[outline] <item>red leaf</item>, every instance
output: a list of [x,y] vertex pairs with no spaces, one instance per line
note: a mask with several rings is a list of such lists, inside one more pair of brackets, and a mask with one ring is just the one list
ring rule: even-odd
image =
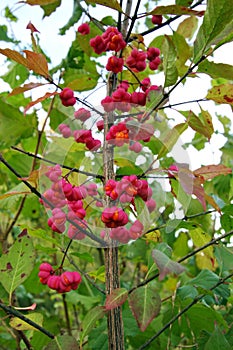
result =
[[232,169],[225,166],[225,165],[220,164],[218,165],[210,165],[199,168],[192,173],[197,176],[201,176],[206,180],[212,179],[217,176],[222,175],[227,175],[231,173],[232,173]]
[[111,294],[107,295],[105,306],[106,310],[110,310],[115,308],[121,305],[127,300],[128,296],[128,291],[124,288],[116,288],[118,289],[114,289]]
[[171,260],[168,256],[161,251],[154,249],[152,252],[152,257],[156,264],[159,270],[160,275],[159,276],[159,280],[163,280],[166,276],[167,274],[172,273],[176,275],[178,275],[185,271],[185,268],[180,264],[176,262]]
[[136,289],[130,294],[129,299],[129,304],[133,314],[141,331],[144,332],[148,326],[152,321],[159,313],[161,305],[161,300],[156,288],[150,283],[145,286]]
[[31,33],[37,32],[40,33],[36,28],[31,22],[31,20],[26,27],[26,29],[30,29],[31,31]]
[[204,177],[196,177],[192,171],[186,168],[179,168],[178,173],[178,179],[182,187],[187,194],[194,194],[203,206],[204,210],[206,210],[205,194],[203,186],[204,181]]

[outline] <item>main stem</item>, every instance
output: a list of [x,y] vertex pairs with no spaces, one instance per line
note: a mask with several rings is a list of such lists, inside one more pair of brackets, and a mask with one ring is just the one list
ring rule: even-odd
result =
[[[106,275],[105,273],[106,281],[105,285],[106,291],[106,295],[110,294],[113,290],[120,287],[120,277],[118,263],[118,248],[116,244],[111,239],[107,237],[108,246],[105,250],[105,263]],[[108,325],[108,338],[109,350],[124,350],[124,335],[123,328],[122,311],[120,307],[110,310],[108,314],[107,327]],[[106,135],[109,129],[114,121],[114,117],[112,113],[107,113],[104,117],[104,136],[103,161],[105,182],[110,179],[115,179],[114,168],[114,147],[106,142]],[[114,74],[109,78],[108,85],[108,93],[110,96],[116,85],[116,77]],[[110,199],[106,196],[106,205],[110,207]]]

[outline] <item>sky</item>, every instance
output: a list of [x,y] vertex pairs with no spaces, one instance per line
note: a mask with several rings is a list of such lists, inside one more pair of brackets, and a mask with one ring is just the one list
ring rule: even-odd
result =
[[[20,49],[30,48],[30,31],[25,28],[30,20],[39,31],[40,45],[44,51],[51,59],[54,65],[59,64],[62,57],[64,57],[69,48],[70,44],[74,39],[78,25],[73,26],[64,36],[58,36],[59,29],[66,24],[72,14],[73,6],[73,0],[62,1],[62,4],[52,16],[45,18],[42,22],[43,12],[38,6],[32,6],[21,4],[11,0],[0,0],[0,25],[7,24],[4,15],[3,10],[7,5],[13,10],[15,14],[19,19],[17,23],[10,23],[9,36],[12,31],[17,38],[24,43],[25,47],[20,47]],[[191,146],[186,155],[190,160],[190,165],[191,169],[196,169],[202,165],[219,163],[221,153],[218,149],[225,143],[225,139],[220,135],[213,135],[210,143],[206,145],[206,149],[199,152]],[[205,79],[200,82],[196,79],[188,79],[185,86],[180,85],[170,96],[170,104],[190,100],[195,96],[195,99],[202,98],[211,86],[209,77],[205,76]],[[230,43],[217,50],[214,56],[214,62],[232,64],[233,43]],[[216,106],[213,102],[208,102],[208,109],[214,117],[215,113],[227,116],[232,119],[232,113],[230,107],[227,105]],[[95,94],[96,104],[104,97],[105,92],[105,88],[100,90]],[[178,162],[182,162],[184,156],[180,148],[174,150]],[[223,129],[221,124],[215,116],[213,120],[215,128],[222,132]],[[5,72],[4,57],[0,56],[0,75]],[[193,132],[189,130],[183,136],[184,141],[192,138]],[[170,115],[174,116],[176,123],[179,122],[180,115],[174,111],[169,111]],[[199,113],[200,111],[197,104],[190,104],[190,108],[195,112]],[[163,76],[156,76],[156,84],[159,85],[163,83]],[[10,47],[9,43],[4,42],[0,42],[0,47],[5,48]],[[0,82],[0,91],[4,91],[7,87],[4,83]],[[174,3],[174,1],[164,0],[163,5]],[[95,8],[94,14],[101,17],[103,16],[103,12],[97,13]],[[105,8],[104,15],[110,15],[109,10]],[[147,36],[145,40],[151,41],[151,37]],[[186,104],[184,107],[179,107],[186,110],[188,108]],[[83,17],[80,22],[87,19]],[[206,105],[202,104],[204,110]],[[194,95],[193,93],[194,88],[196,90]],[[56,27],[53,23],[57,23]],[[40,93],[38,89],[36,93]],[[159,35],[162,33],[155,33]],[[190,99],[190,92],[192,97]]]

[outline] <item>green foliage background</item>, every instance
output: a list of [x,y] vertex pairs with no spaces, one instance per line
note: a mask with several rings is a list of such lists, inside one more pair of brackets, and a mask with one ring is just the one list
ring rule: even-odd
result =
[[[218,53],[233,40],[232,23],[232,0],[208,0],[204,17],[198,15],[186,16],[182,8],[202,2],[177,0],[172,8],[166,7],[152,11],[157,6],[162,5],[162,1],[142,2],[142,11],[148,15],[139,19],[143,25],[135,25],[133,33],[138,32],[146,38],[149,33],[152,38],[147,44],[161,49],[163,61],[160,71],[155,74],[149,70],[138,74],[136,79],[128,70],[121,77],[135,83],[149,75],[156,81],[156,74],[163,83],[158,95],[152,96],[156,112],[152,122],[157,132],[146,145],[145,163],[139,167],[135,165],[137,156],[125,150],[115,149],[117,174],[141,174],[157,156],[160,169],[166,169],[176,161],[172,148],[187,129],[192,136],[181,146],[185,149],[194,148],[196,153],[209,149],[209,140],[221,135],[225,143],[221,147],[221,163],[226,168],[216,171],[216,175],[205,181],[203,190],[215,201],[207,200],[206,210],[197,199],[187,193],[182,182],[174,179],[166,180],[169,189],[165,191],[156,172],[151,185],[157,205],[156,212],[151,214],[150,222],[144,211],[141,219],[148,228],[147,234],[133,243],[119,247],[119,265],[121,272],[121,288],[112,299],[106,303],[105,288],[105,271],[103,250],[74,241],[70,249],[64,268],[82,271],[83,282],[77,291],[72,291],[63,297],[40,283],[37,274],[40,265],[44,260],[58,266],[70,240],[64,235],[53,234],[46,223],[47,216],[37,197],[2,163],[0,167],[0,294],[1,306],[27,307],[34,303],[38,304],[35,311],[21,311],[24,315],[55,336],[55,340],[26,324],[17,330],[24,332],[34,349],[80,349],[108,349],[108,338],[105,305],[122,305],[126,349],[180,349],[183,345],[193,349],[206,350],[233,349],[233,307],[232,283],[233,255],[231,236],[233,231],[233,181],[231,172],[225,169],[232,169],[232,134],[231,115],[233,100],[233,67],[229,64],[215,62],[215,49]],[[1,157],[34,186],[38,186],[38,172],[34,179],[29,177],[32,171],[37,171],[42,164],[26,153],[45,154],[48,159],[78,168],[84,163],[86,171],[101,173],[101,157],[97,155],[92,163],[87,160],[84,147],[60,138],[56,131],[59,124],[73,117],[74,107],[64,108],[57,96],[43,99],[24,114],[24,109],[31,104],[31,90],[26,93],[8,94],[20,86],[34,82],[42,85],[41,98],[45,92],[54,92],[56,88],[44,78],[16,61],[4,57],[5,70],[0,80],[9,86],[0,92],[0,147]],[[53,14],[65,0],[37,2],[43,11],[44,21],[49,21],[51,26],[59,29],[59,35],[52,39],[57,42],[62,35],[69,41],[68,53],[59,52],[62,61],[54,65],[47,52],[40,45],[40,34],[35,32],[30,45],[10,29],[18,21],[16,5],[3,9],[7,24],[0,25],[0,47],[3,51],[6,47],[21,53],[24,49],[46,54],[51,79],[62,88],[68,86],[75,91],[81,102],[86,95],[86,106],[91,107],[99,96],[98,88],[102,85],[104,93],[108,76],[104,68],[107,59],[104,53],[100,58],[90,49],[89,39],[100,34],[106,25],[116,26],[119,13],[116,9],[116,1],[109,1],[111,9],[99,5],[99,1],[85,2],[74,1],[73,12],[66,26],[53,22]],[[8,317],[3,307],[0,311],[0,339],[1,349],[25,349],[25,345],[16,333],[18,319]],[[181,85],[185,90],[192,80],[201,83],[208,77],[212,83],[205,95],[197,99],[195,88],[190,93],[191,104],[182,106],[182,95],[173,107],[168,99]],[[169,24],[173,28],[164,35],[162,26],[157,32],[150,22],[151,14],[158,14],[163,13],[163,23]],[[78,23],[88,20],[82,8],[91,13],[90,34],[84,37],[76,33]],[[88,217],[94,226],[96,212],[89,211]],[[100,19],[95,19],[96,10],[109,15]],[[182,218],[176,216],[177,206],[184,209]],[[228,105],[228,113],[220,113],[218,107]],[[41,119],[47,117],[46,127],[41,129]],[[69,33],[73,28],[76,36],[71,39]],[[131,45],[138,44],[133,35]],[[43,182],[40,178],[39,185],[42,192]],[[12,146],[21,149],[24,153],[16,151]],[[135,204],[140,208],[140,201]]]

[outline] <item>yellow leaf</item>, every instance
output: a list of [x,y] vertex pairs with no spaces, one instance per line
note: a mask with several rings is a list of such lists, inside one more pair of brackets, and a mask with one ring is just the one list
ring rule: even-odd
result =
[[156,243],[161,241],[161,235],[159,230],[155,230],[153,231],[148,233],[143,236],[145,237],[147,242],[156,242]]
[[21,179],[19,180],[24,180],[31,183],[33,186],[37,188],[38,179],[47,172],[49,168],[48,167],[47,165],[42,164],[38,170],[33,170],[28,177],[19,178]]
[[[37,329],[28,323],[24,321],[17,317],[13,317],[10,322],[11,327],[13,327],[13,328],[21,331],[26,330],[37,330]],[[31,314],[26,316],[28,319],[34,322],[40,326],[42,326],[43,320],[43,315],[39,313],[31,313]]]
[[91,3],[102,5],[108,7],[112,9],[114,9],[120,12],[123,12],[121,7],[117,0],[86,0],[86,3],[91,4]]
[[212,271],[216,271],[215,270],[217,266],[216,259],[205,255],[205,254],[200,252],[196,254],[196,263],[198,268],[201,269],[207,269]]
[[221,214],[221,210],[220,208],[213,198],[205,193],[204,196],[206,201],[215,209]]
[[[196,254],[196,263],[198,267],[198,268],[203,269],[207,268],[211,270],[215,270],[216,266],[216,259],[215,259],[213,250],[213,246],[211,245]],[[199,247],[203,246],[209,242],[211,241],[211,236],[207,234],[199,227],[189,231],[189,233],[191,237],[195,247]]]
[[215,86],[209,90],[207,95],[206,98],[214,101],[221,104],[222,103],[233,105],[233,84],[220,84],[222,85]]
[[0,195],[0,200],[6,198],[17,195],[30,194],[32,193],[29,191],[11,191],[13,192],[9,192],[2,195]]

